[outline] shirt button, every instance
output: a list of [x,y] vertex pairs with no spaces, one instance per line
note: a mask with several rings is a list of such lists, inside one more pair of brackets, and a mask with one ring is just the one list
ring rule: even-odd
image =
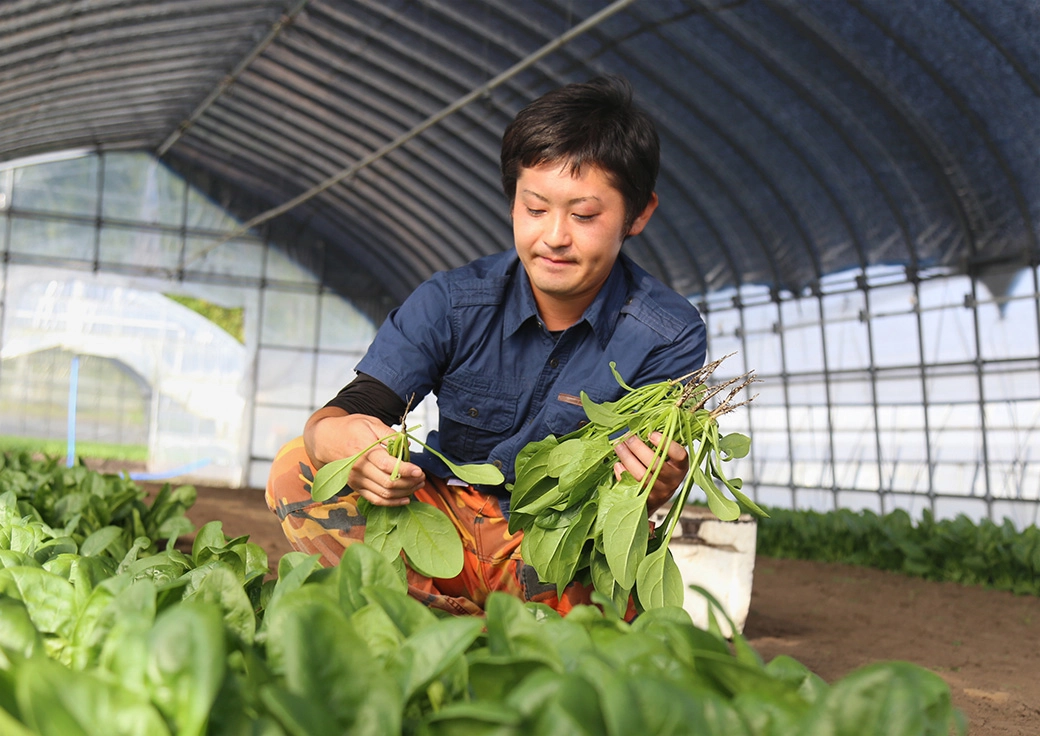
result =
[[470,417],[474,418],[478,417],[479,413],[478,409],[475,407],[471,407],[467,412]]
[[495,459],[492,464],[493,464],[496,468],[501,469],[503,465],[502,461],[498,459]]
[[559,365],[559,360],[556,358],[552,358],[549,362],[549,366],[554,369],[558,367]]

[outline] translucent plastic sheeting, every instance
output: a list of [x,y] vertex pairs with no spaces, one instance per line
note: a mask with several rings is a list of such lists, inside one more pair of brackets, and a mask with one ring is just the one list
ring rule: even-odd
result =
[[[50,268],[10,267],[8,274],[8,292],[4,315],[2,360],[8,360],[58,348],[74,355],[106,357],[123,365],[139,378],[149,399],[147,437],[137,437],[135,443],[148,445],[148,472],[161,474],[192,465],[191,476],[230,485],[241,484],[245,459],[242,440],[251,392],[251,373],[246,347],[210,321],[156,292],[136,288],[117,276],[87,274]],[[68,391],[68,375],[55,377],[56,382],[46,393],[60,396]],[[109,420],[117,425],[121,418],[113,416]],[[32,402],[22,410],[34,411]]]

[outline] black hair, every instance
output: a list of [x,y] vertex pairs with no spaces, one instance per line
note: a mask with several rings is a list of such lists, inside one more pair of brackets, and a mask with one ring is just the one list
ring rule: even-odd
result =
[[622,194],[626,209],[626,230],[648,204],[654,192],[660,164],[660,144],[655,124],[648,114],[633,102],[631,86],[620,77],[607,76],[596,78],[584,83],[571,83],[541,96],[520,110],[504,131],[501,152],[502,188],[510,204],[514,201],[520,169],[558,162],[567,166],[573,174],[579,174],[584,166],[598,167],[606,173],[612,185]]

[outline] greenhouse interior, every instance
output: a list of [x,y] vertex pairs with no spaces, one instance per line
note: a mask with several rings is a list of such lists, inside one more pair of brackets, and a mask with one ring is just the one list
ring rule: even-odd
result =
[[[146,445],[148,472],[159,475],[185,469],[196,480],[261,488],[277,447],[300,432],[307,416],[344,386],[386,312],[430,274],[509,247],[508,213],[497,184],[497,135],[521,104],[558,85],[610,72],[628,77],[662,133],[661,207],[644,235],[628,245],[635,260],[697,304],[708,327],[710,357],[734,354],[716,375],[756,371],[758,398],[736,420],[755,437],[744,481],[761,502],[805,509],[860,508],[1035,523],[1040,496],[1037,247],[1037,7],[1033,2],[822,2],[531,3],[212,2],[100,3],[94,11],[63,3],[18,3],[1,11],[7,93],[0,142],[0,210],[3,216],[2,434],[66,441],[71,360],[83,357],[78,439]],[[242,311],[243,329],[237,340],[168,297],[181,294]],[[303,193],[309,198],[273,218],[270,213]]]
[[[1036,528],[1040,509],[1040,2],[1035,0],[45,0],[0,3],[0,446],[41,449],[69,464],[90,454],[123,462],[133,480],[233,490],[265,489],[276,454],[350,380],[384,319],[430,276],[515,247],[499,163],[502,131],[523,105],[565,84],[610,74],[626,79],[661,135],[660,205],[644,232],[624,242],[624,253],[695,306],[706,324],[708,360],[724,358],[711,380],[721,383],[753,372],[752,401],[719,419],[725,430],[750,437],[749,453],[733,462],[746,496],[765,509],[907,515],[911,521],[992,523],[1010,534]],[[439,422],[432,393],[408,415],[420,439]],[[1014,727],[982,734],[1040,733],[1035,701]],[[1040,576],[1040,542],[1031,576]]]

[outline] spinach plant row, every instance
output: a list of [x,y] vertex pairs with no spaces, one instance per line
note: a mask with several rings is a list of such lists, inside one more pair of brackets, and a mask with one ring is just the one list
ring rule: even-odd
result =
[[1019,530],[1009,518],[999,524],[989,519],[974,521],[962,513],[951,519],[937,519],[927,507],[916,520],[900,508],[882,515],[870,510],[839,509],[826,512],[770,508],[770,518],[757,525],[757,552],[763,556],[839,562],[895,571],[932,580],[953,582],[1040,596],[1040,529],[1034,524]]
[[47,543],[61,532],[42,521],[9,490],[0,494],[0,733],[11,736],[110,734],[114,736],[317,736],[328,733],[421,736],[486,733],[507,736],[548,733],[619,736],[636,733],[719,736],[946,736],[967,730],[942,678],[908,662],[881,662],[858,669],[830,686],[789,656],[764,663],[739,634],[729,643],[713,622],[707,631],[695,628],[684,610],[667,606],[646,612],[629,625],[607,607],[579,606],[564,618],[548,608],[497,593],[488,598],[485,617],[441,617],[406,594],[406,583],[386,558],[370,545],[350,545],[336,568],[320,568],[317,557],[293,551],[280,559],[276,576],[270,578],[264,551],[245,537],[225,538],[218,520],[200,527],[188,553],[143,539],[113,566],[109,547],[67,541],[61,550]]

